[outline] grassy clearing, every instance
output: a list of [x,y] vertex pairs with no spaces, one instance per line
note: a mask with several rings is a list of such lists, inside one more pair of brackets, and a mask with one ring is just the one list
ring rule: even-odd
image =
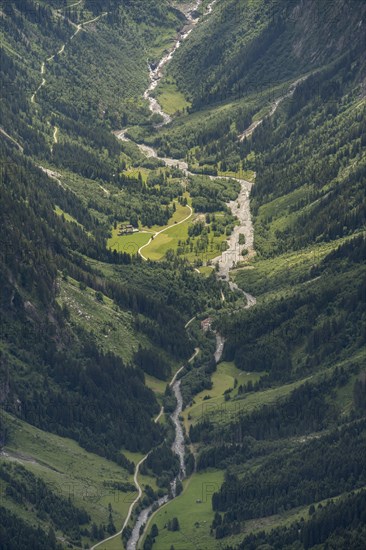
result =
[[140,452],[134,452],[123,449],[122,450],[123,454],[125,455],[127,459],[134,463],[135,465],[143,458],[144,454]]
[[61,305],[65,304],[69,308],[71,321],[89,331],[93,332],[97,342],[102,349],[112,352],[121,357],[128,364],[131,360],[140,343],[148,345],[148,339],[141,334],[137,334],[133,327],[133,319],[131,313],[123,311],[114,304],[112,300],[103,295],[103,302],[98,301],[93,290],[87,287],[85,290],[81,290],[78,282],[70,277],[67,280],[59,279],[60,292],[58,300]]
[[183,223],[175,227],[173,226],[157,236],[151,243],[149,246],[144,249],[144,256],[149,259],[157,261],[162,259],[166,253],[170,249],[176,249],[178,241],[179,240],[187,239],[188,235],[189,219],[188,221]]
[[[160,27],[158,32],[153,42],[149,46],[149,57],[155,60],[160,60],[164,52],[165,52],[173,46],[175,37],[176,37],[176,32],[175,28],[170,29],[166,27]],[[152,29],[144,24],[141,25],[145,27],[146,31],[150,33]],[[176,25],[176,22],[172,20],[172,25]]]
[[218,170],[218,171],[217,175],[220,176],[225,177],[229,177],[243,179],[250,182],[254,182],[255,178],[256,175],[254,171],[250,170],[240,170],[239,172],[227,171],[226,172]]
[[160,380],[148,374],[145,374],[145,383],[149,388],[153,390],[153,391],[157,397],[161,397],[164,393],[168,382]]
[[[157,398],[162,397],[165,392],[166,386],[170,383],[170,379],[166,381],[162,380],[160,380],[150,375],[145,373],[145,383],[149,388],[153,390]],[[174,375],[181,366],[180,364],[175,364],[172,369],[171,376],[172,378]]]
[[157,236],[143,252],[146,257],[152,260],[158,261],[162,259],[170,248],[181,257],[186,259],[192,264],[199,260],[205,263],[219,256],[228,237],[224,233],[218,236],[214,236],[211,232],[207,251],[195,250],[195,245],[200,238],[191,238],[192,246],[192,251],[183,252],[179,255],[180,242],[185,243],[188,238],[188,228],[196,220],[200,218],[200,215],[196,215],[180,225],[172,226],[161,234]]
[[274,258],[266,259],[254,259],[250,265],[238,269],[231,274],[239,286],[252,293],[260,300],[271,299],[272,295],[267,293],[280,291],[293,290],[294,286],[302,281],[313,265],[318,263],[333,250],[348,239],[349,237],[330,242],[315,244],[308,248],[279,255]]
[[158,87],[156,96],[159,103],[162,107],[164,111],[170,115],[174,115],[177,111],[182,111],[186,108],[191,106],[191,103],[185,98],[184,94],[179,91],[176,84],[175,80],[171,77],[167,77],[161,81]]
[[[183,412],[184,422],[187,429],[191,424],[195,424],[204,419],[210,419],[211,422],[223,425],[226,425],[234,421],[237,416],[242,413],[248,413],[259,407],[272,404],[284,397],[288,396],[290,392],[305,382],[308,378],[281,386],[247,394],[242,399],[236,399],[232,398],[226,402],[223,394],[204,401],[203,396],[212,394],[212,390],[201,392],[194,400],[194,404],[188,408]],[[257,380],[262,373],[252,373],[248,374],[244,373],[242,377],[246,382]],[[239,378],[239,384],[243,382]],[[235,391],[231,395],[235,397]]]
[[104,543],[97,547],[98,549],[99,550],[123,550],[124,548],[121,537],[120,536],[116,536],[111,540]]
[[81,227],[83,227],[74,217],[67,213],[57,206],[55,206],[54,212],[59,216],[63,216],[66,221],[75,223]]
[[[156,540],[156,548],[163,550],[169,550],[172,544],[176,550],[195,550],[199,548],[219,548],[219,544],[210,534],[210,526],[214,516],[211,505],[212,494],[220,488],[224,477],[224,471],[210,470],[203,473],[194,473],[184,484],[184,489],[183,493],[160,509],[151,519],[146,532],[150,532],[151,524],[156,523],[160,532]],[[169,532],[165,526],[173,517],[177,517],[180,525],[180,530],[176,532]],[[143,548],[143,540],[138,547]]]
[[186,239],[188,236],[188,227],[191,222],[191,218],[187,219],[186,222],[180,223],[191,214],[191,210],[187,206],[183,206],[176,202],[176,209],[167,226],[162,228],[154,225],[150,230],[159,232],[157,231],[165,230],[156,237],[155,236],[150,245],[143,249],[143,253],[146,258],[153,260],[161,260],[169,248],[176,249],[179,240]]
[[[111,236],[107,242],[107,247],[112,250],[116,250],[120,252],[126,252],[132,255],[137,254],[140,248],[144,247],[142,252],[145,258],[155,261],[159,261],[163,259],[168,250],[172,250],[192,263],[196,263],[199,259],[203,264],[215,258],[221,254],[224,244],[228,238],[226,234],[221,234],[216,237],[212,231],[210,235],[207,250],[200,250],[199,241],[199,237],[191,237],[191,246],[184,251],[184,246],[189,236],[188,231],[190,225],[195,222],[204,219],[204,215],[191,213],[189,206],[183,206],[179,202],[174,201],[176,209],[166,226],[162,226],[154,225],[150,227],[143,226],[139,223],[139,232],[126,235],[119,235],[120,230],[119,227],[111,229]],[[190,206],[191,201],[188,193],[184,194]],[[216,217],[224,216],[222,212],[214,212]],[[212,268],[208,268],[205,274],[208,275]]]
[[131,167],[129,168],[122,173],[128,177],[137,179],[140,173],[143,182],[146,183],[148,177],[151,171],[145,168],[141,167],[135,168],[136,167]]
[[[226,413],[231,410],[237,410],[234,404],[229,401],[225,402],[224,392],[230,389],[234,390],[229,394],[233,397],[237,395],[237,389],[233,389],[237,379],[237,385],[244,384],[250,381],[256,382],[264,373],[249,373],[238,369],[233,362],[223,362],[218,365],[216,370],[211,377],[213,385],[212,390],[204,390],[195,396],[193,404],[185,409],[182,413],[186,430],[188,431],[190,425],[198,422],[206,414],[211,414],[215,415],[219,418],[221,414]],[[238,401],[234,403],[242,403]]]
[[[112,234],[107,243],[107,247],[112,250],[116,250],[119,252],[125,252],[131,255],[136,255],[141,247],[147,244],[152,236],[159,231],[174,225],[178,223],[189,215],[190,211],[189,208],[181,205],[175,201],[176,209],[169,221],[167,226],[159,226],[155,225],[150,227],[139,225],[140,232],[124,235],[119,235],[120,230],[119,227],[110,229]],[[147,247],[144,251],[144,255],[149,258],[150,247]],[[150,259],[160,259],[164,256],[158,254],[156,255]],[[152,250],[154,251],[153,243],[151,243]]]
[[[190,213],[190,209],[186,206],[182,205],[176,201],[174,201],[176,209],[175,211],[169,220],[167,226],[162,226],[154,225],[150,227],[140,225],[140,230],[144,231],[157,232],[169,227],[171,227],[185,219]],[[190,204],[189,196],[187,192],[184,196],[188,199],[188,203]]]
[[[0,455],[0,461],[13,461],[19,463],[34,474],[42,478],[55,493],[66,498],[71,498],[76,505],[87,510],[91,517],[97,524],[108,522],[108,503],[112,504],[116,526],[122,524],[127,512],[131,495],[113,488],[110,484],[114,482],[133,483],[132,476],[125,470],[113,462],[88,452],[83,449],[74,441],[45,432],[7,414],[3,413],[10,424],[11,430],[11,436],[9,444],[5,447],[5,451],[9,456]],[[5,496],[2,500],[3,505],[8,506],[8,500]],[[16,513],[22,514],[22,505]]]
[[143,490],[145,490],[147,486],[148,486],[152,487],[157,492],[158,488],[155,477],[148,475],[143,475],[139,472],[138,479],[139,483]]
[[214,268],[211,266],[204,266],[199,268],[199,272],[205,277],[207,277],[213,272]]
[[148,243],[151,237],[154,233],[150,229],[143,232],[129,234],[123,235],[119,235],[119,228],[115,229],[112,229],[112,236],[108,239],[107,243],[107,247],[112,250],[116,250],[116,251],[121,253],[125,252],[131,255],[136,255],[140,247]]

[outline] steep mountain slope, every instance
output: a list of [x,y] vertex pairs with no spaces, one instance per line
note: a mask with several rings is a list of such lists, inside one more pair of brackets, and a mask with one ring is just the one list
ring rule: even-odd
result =
[[241,97],[253,91],[259,94],[265,89],[294,78],[298,74],[303,74],[336,59],[346,51],[352,49],[355,43],[364,44],[365,30],[364,26],[365,6],[362,0],[323,2],[312,0],[308,2],[295,1],[230,0],[226,2],[217,2],[212,15],[176,55],[168,71],[176,78],[178,86],[189,95],[195,105],[205,105],[209,102]]
[[[166,303],[166,288],[159,284],[153,292],[114,271],[121,263],[141,272],[140,261],[123,251],[112,253],[106,245],[112,223],[140,213],[143,203],[151,205],[150,224],[169,219],[173,211],[170,188],[164,204],[144,189],[140,180],[122,175],[125,164],[142,158],[136,147],[124,147],[112,136],[110,123],[119,124],[129,98],[141,93],[147,80],[146,45],[150,46],[152,60],[173,37],[183,16],[163,3],[153,8],[149,2],[124,6],[112,1],[106,16],[94,2],[80,2],[69,10],[29,1],[1,3],[1,73],[2,79],[1,144],[1,394],[0,442],[7,447],[2,456],[2,502],[10,513],[1,508],[2,522],[8,529],[6,543],[12,545],[13,525],[18,525],[20,549],[29,535],[33,541],[40,518],[39,546],[57,547],[55,536],[76,547],[102,538],[115,530],[113,521],[107,524],[109,501],[102,497],[98,508],[86,513],[79,497],[75,508],[64,489],[59,499],[56,486],[48,486],[48,471],[54,469],[55,457],[47,456],[45,470],[37,471],[35,478],[18,467],[7,467],[9,461],[20,462],[27,469],[38,462],[41,445],[31,449],[29,457],[22,459],[27,441],[15,440],[22,430],[14,429],[14,417],[20,418],[33,426],[77,441],[82,448],[101,456],[100,468],[109,468],[107,458],[119,464],[112,481],[117,491],[132,488],[118,480],[127,478],[134,467],[134,453],[145,452],[161,442],[170,430],[152,421],[160,408],[162,382],[156,395],[147,386],[143,368],[167,381],[178,362],[188,357],[194,346],[188,339],[183,328],[198,300],[204,306],[220,288],[214,279],[208,286],[193,276],[191,267],[181,270],[179,287],[170,291],[186,297],[176,309]],[[121,525],[129,507],[121,506],[110,516]],[[137,359],[139,349],[155,360],[155,369]],[[92,58],[104,65],[104,73],[93,74]],[[70,467],[77,483],[86,491],[86,481]],[[118,202],[102,186],[111,180]],[[29,497],[35,485],[43,488],[40,495]],[[108,117],[107,108],[119,110],[117,116]],[[43,510],[42,499],[48,499],[48,513]],[[130,202],[124,196],[133,185]],[[159,381],[150,375],[151,385],[157,386]],[[34,528],[15,518],[14,512]],[[97,95],[105,101],[101,109]],[[67,518],[57,522],[58,513]],[[149,112],[144,105],[142,117]]]
[[[359,545],[365,517],[354,530],[343,517],[336,534],[330,516],[338,511],[328,499],[340,499],[339,514],[347,501],[358,518],[361,504],[354,493],[346,500],[349,491],[365,487],[363,456],[365,452],[365,274],[365,112],[364,5],[353,3],[274,3],[275,14],[292,12],[291,18],[269,20],[269,13],[251,1],[238,17],[225,18],[223,27],[218,24],[230,3],[217,4],[212,19],[207,19],[172,61],[167,73],[193,102],[193,109],[177,117],[169,128],[147,138],[164,152],[187,158],[196,171],[215,173],[256,171],[256,180],[251,194],[256,256],[239,263],[231,275],[238,285],[258,298],[256,308],[222,316],[218,326],[226,338],[224,358],[228,362],[212,376],[213,386],[202,390],[188,405],[184,419],[197,456],[198,473],[193,476],[198,484],[202,478],[209,488],[196,512],[196,522],[192,522],[186,510],[187,502],[201,496],[187,485],[185,497],[168,507],[154,518],[159,531],[156,546],[173,543],[176,548],[192,547],[196,535],[203,547],[218,547],[243,548],[310,548],[327,543],[346,549],[348,536]],[[182,534],[167,534],[163,526],[178,513]],[[255,13],[262,30],[243,27]],[[205,524],[213,487],[212,506],[215,516],[210,526]],[[235,379],[226,379],[227,364],[236,372]],[[219,475],[213,468],[225,471],[225,484],[218,483]],[[263,92],[256,98],[252,82]],[[244,137],[243,130],[249,126],[255,129]],[[354,41],[348,28],[355,29]],[[146,541],[152,542],[152,530]],[[255,125],[266,114],[262,124]]]
[[[327,2],[223,0],[208,5],[212,7],[177,50],[155,94],[169,92],[179,106],[171,124],[162,127],[141,96],[148,83],[148,62],[154,64],[174,41],[186,18],[167,1],[119,0],[67,2],[0,1],[2,103],[0,129],[1,212],[0,301],[0,457],[2,538],[10,548],[26,548],[29,540],[34,548],[87,547],[119,530],[135,497],[131,475],[144,454],[155,448],[139,475],[144,492],[136,511],[168,492],[178,461],[169,448],[174,436],[168,415],[157,416],[162,404],[167,412],[175,410],[175,398],[167,383],[197,346],[197,355],[180,375],[185,411],[187,481],[181,494],[154,516],[155,527],[145,537],[144,548],[208,548],[237,547],[309,548],[327,543],[346,549],[348,539],[359,545],[364,530],[365,444],[365,99],[365,4],[356,0]],[[258,298],[256,307],[248,310],[243,293],[219,279],[210,263],[236,223],[225,203],[236,198],[240,183],[229,177],[256,178],[251,195],[255,250],[231,271],[232,281]],[[160,156],[169,156],[168,166],[130,141],[117,140],[111,131],[128,126],[127,135],[156,147]],[[225,337],[224,362],[214,362],[215,333],[201,331],[201,319],[210,316],[209,323]],[[137,251],[151,239],[159,262],[143,262]],[[186,159],[190,171],[181,171],[175,158]],[[126,542],[136,513],[123,533]],[[95,488],[97,499],[87,497]]]

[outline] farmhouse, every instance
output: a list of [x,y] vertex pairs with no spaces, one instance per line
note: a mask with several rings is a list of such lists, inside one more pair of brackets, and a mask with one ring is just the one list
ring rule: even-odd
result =
[[119,236],[127,234],[131,234],[140,231],[136,228],[134,228],[134,226],[130,224],[126,224],[128,225],[121,225],[120,228],[119,232]]

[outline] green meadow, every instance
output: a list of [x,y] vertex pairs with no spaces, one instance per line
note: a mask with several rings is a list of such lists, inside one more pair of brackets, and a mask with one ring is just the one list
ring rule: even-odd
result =
[[150,239],[153,235],[153,231],[143,231],[130,234],[119,235],[119,228],[115,229],[112,229],[112,236],[108,239],[107,243],[107,247],[112,250],[116,250],[116,251],[121,253],[125,252],[133,255],[137,254],[140,247],[148,243]]
[[61,216],[63,216],[66,221],[75,223],[81,227],[83,226],[72,216],[61,209],[60,207],[56,206],[54,212],[55,210],[56,215]]
[[185,98],[184,94],[179,91],[176,84],[175,80],[171,77],[167,77],[162,80],[157,89],[156,97],[159,103],[167,114],[173,115],[179,111],[182,111],[186,108],[191,106],[191,103]]
[[235,387],[235,380],[237,380],[237,386],[248,383],[249,381],[256,382],[265,373],[249,373],[238,369],[233,362],[222,362],[218,364],[217,369],[213,374],[211,378],[213,386],[211,390],[204,390],[196,395],[193,400],[193,404],[187,407],[182,413],[185,427],[188,433],[190,425],[198,422],[204,416],[208,414],[213,416],[217,422],[226,415],[231,416],[237,409],[239,402],[225,401],[224,391],[233,390],[229,393],[232,399],[237,396],[237,387]]
[[[211,505],[212,494],[219,489],[224,477],[224,471],[209,470],[202,473],[195,473],[183,483],[184,487],[182,494],[162,507],[152,516],[145,532],[150,533],[151,525],[155,523],[158,527],[160,533],[156,539],[155,548],[163,550],[169,550],[173,544],[175,550],[186,550],[190,548],[218,548],[217,543],[210,533],[210,526],[214,516]],[[167,531],[166,524],[174,517],[178,518],[180,530],[176,532]],[[143,540],[138,547],[143,548]]]

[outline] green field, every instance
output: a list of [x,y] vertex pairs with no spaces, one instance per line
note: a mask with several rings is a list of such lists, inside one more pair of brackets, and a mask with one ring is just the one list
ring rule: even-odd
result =
[[140,247],[148,243],[151,237],[154,234],[152,230],[118,236],[119,230],[118,228],[112,230],[112,237],[108,239],[107,243],[107,247],[112,250],[116,250],[121,253],[125,252],[131,255],[136,255]]
[[146,183],[150,170],[147,169],[142,167],[134,168],[136,167],[130,167],[124,171],[124,175],[128,176],[128,177],[137,179],[140,173],[143,182]]
[[[145,383],[149,388],[153,390],[153,391],[157,397],[158,398],[162,396],[164,394],[167,384],[169,384],[170,380],[164,381],[166,380],[160,380],[156,378],[155,377],[145,373]],[[173,377],[175,373],[180,367],[181,365],[177,364],[172,367],[171,377]]]
[[242,169],[238,172],[228,171],[224,172],[219,170],[217,174],[218,176],[235,178],[244,179],[252,183],[255,179],[255,172],[251,170],[242,170]]
[[157,94],[156,96],[159,103],[162,107],[164,112],[170,115],[174,115],[176,112],[181,111],[190,106],[191,106],[191,103],[187,101],[183,93],[181,93],[178,89],[175,81],[171,76],[162,80],[157,89]]
[[123,550],[123,546],[121,538],[122,537],[117,535],[112,539],[98,546],[98,550]]
[[159,397],[163,395],[164,393],[168,382],[163,381],[156,378],[148,374],[145,374],[145,384],[151,389],[152,389],[156,396]]
[[153,260],[161,260],[169,249],[176,249],[178,240],[185,240],[188,236],[188,227],[190,222],[188,219],[187,221],[175,226],[171,227],[162,233],[161,233],[155,238],[153,240],[148,247],[144,248],[143,253],[146,258]]
[[[184,490],[182,494],[162,507],[151,519],[147,528],[149,534],[152,524],[156,523],[159,530],[159,535],[156,539],[155,548],[163,550],[169,550],[172,544],[175,550],[194,550],[198,548],[219,548],[217,542],[210,534],[210,528],[213,518],[211,503],[212,494],[220,488],[224,477],[224,471],[210,470],[203,473],[194,473],[189,479],[184,482]],[[171,532],[165,527],[168,521],[177,516],[180,526],[180,530],[176,532]],[[142,540],[139,549],[143,545]]]
[[[147,247],[142,250],[145,257],[151,260],[157,261],[161,260],[170,249],[177,253],[179,248],[179,241],[184,243],[188,237],[188,229],[190,225],[201,218],[201,214],[195,214],[185,222],[178,225],[171,225],[167,230],[155,237],[151,243]],[[200,259],[205,262],[213,259],[221,254],[223,243],[227,241],[227,237],[224,233],[217,236],[211,235],[207,251],[194,251],[195,244],[199,238],[191,238],[193,251],[184,252],[178,255],[192,263]],[[216,212],[216,216],[223,215]]]
[[[150,227],[140,226],[140,231],[150,231],[155,233],[164,229],[172,226],[180,222],[186,218],[190,213],[190,209],[186,206],[181,205],[178,201],[174,200],[175,205],[176,209],[175,211],[169,220],[167,226],[162,226],[154,225]],[[187,192],[183,196],[187,197],[188,204],[190,204],[190,198]]]
[[207,277],[211,274],[214,269],[213,267],[209,266],[204,266],[199,268],[199,272],[206,277]]
[[[224,391],[234,388],[235,378],[238,382],[238,385],[248,383],[250,380],[255,383],[264,373],[248,373],[240,370],[231,362],[223,362],[218,365],[216,370],[211,377],[213,385],[212,390],[204,390],[195,396],[192,405],[187,407],[182,413],[187,433],[190,425],[199,421],[205,414],[211,414],[218,419],[222,414],[235,411],[237,406],[242,403],[240,401],[232,402],[225,402]],[[237,389],[233,389],[231,396],[233,397],[237,395]]]

